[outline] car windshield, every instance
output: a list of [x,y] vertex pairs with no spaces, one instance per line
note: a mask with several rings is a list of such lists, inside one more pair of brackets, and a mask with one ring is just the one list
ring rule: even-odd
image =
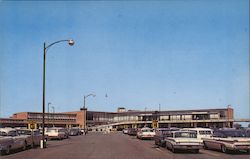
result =
[[177,131],[179,129],[168,129],[164,130],[160,130],[163,135],[167,135],[171,134],[172,131]]
[[17,132],[15,131],[9,131],[8,134],[8,136],[17,136]]
[[58,132],[58,129],[47,129],[47,132]]
[[176,138],[197,138],[197,134],[193,132],[176,132],[175,135]]
[[142,132],[153,132],[153,130],[151,129],[143,129]]
[[0,131],[0,136],[7,136],[7,133],[2,131]]
[[18,130],[18,134],[21,135],[31,135],[31,131],[27,130]]

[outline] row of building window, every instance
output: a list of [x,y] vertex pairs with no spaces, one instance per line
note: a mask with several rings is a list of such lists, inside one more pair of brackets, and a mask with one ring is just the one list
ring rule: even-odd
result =
[[[45,119],[49,119],[60,120],[76,120],[76,116],[74,115],[66,115],[56,114],[50,115],[46,114],[45,117]],[[28,114],[28,119],[42,119],[43,116],[40,114],[30,114],[29,116]]]
[[[157,117],[156,116],[156,120],[164,121],[165,120],[205,120],[216,119],[220,119],[220,115],[218,114],[199,114],[195,115],[164,115]],[[116,116],[112,118],[112,117],[95,116],[93,119],[95,121],[108,121],[113,122],[130,121],[150,121],[154,119],[154,117],[152,116],[142,116],[138,115],[136,116]]]

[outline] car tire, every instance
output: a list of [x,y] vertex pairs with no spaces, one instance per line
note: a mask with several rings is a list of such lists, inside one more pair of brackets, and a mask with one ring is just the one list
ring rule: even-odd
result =
[[8,146],[6,149],[6,150],[1,151],[1,155],[6,155],[10,154],[11,146]]
[[23,146],[22,149],[22,150],[26,150],[27,148],[27,142],[25,141]]
[[195,149],[194,152],[195,153],[199,153],[199,149]]
[[208,147],[204,142],[204,144],[203,148],[207,150],[208,148]]
[[171,151],[174,153],[176,153],[176,150],[172,144],[171,146]]
[[221,150],[223,153],[227,153],[228,151],[225,145],[223,145],[221,146]]
[[158,143],[155,139],[155,145],[158,145]]
[[161,147],[166,147],[166,143],[161,141]]
[[35,144],[34,142],[31,144],[31,148],[35,148]]
[[166,149],[170,150],[169,149],[169,148],[166,143]]

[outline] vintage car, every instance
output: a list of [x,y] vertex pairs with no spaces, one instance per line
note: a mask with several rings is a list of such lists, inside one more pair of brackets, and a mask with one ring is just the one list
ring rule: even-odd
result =
[[203,146],[203,145],[197,137],[197,133],[194,131],[187,131],[182,130],[178,131],[172,131],[170,137],[165,138],[166,144],[166,148],[171,150],[174,154],[177,150],[192,150],[196,153],[199,153],[199,148],[200,150]]
[[239,150],[247,151],[249,154],[250,150],[250,137],[248,133],[242,130],[230,129],[221,129],[223,130],[218,130],[214,132],[213,136],[211,138],[203,139],[204,147],[206,149],[213,149],[220,150],[224,153],[226,153],[232,151],[241,151]]
[[0,131],[0,149],[1,155],[4,154],[9,154],[11,149],[11,147],[13,143],[13,139],[9,136],[7,136],[7,133],[2,131]]
[[0,148],[1,154],[9,154],[11,150],[20,149],[25,150],[27,148],[27,144],[26,137],[22,135],[18,135],[17,131],[15,129],[11,128],[0,128]]
[[63,128],[55,127],[51,127],[53,128],[47,128],[45,132],[45,135],[47,135],[49,139],[60,139],[60,140],[68,138],[68,133],[67,129]]
[[146,127],[142,128],[137,131],[137,138],[140,139],[153,139],[155,134],[155,131],[153,129]]
[[167,146],[166,145],[165,137],[166,138],[171,136],[171,132],[174,131],[176,131],[180,129],[178,128],[159,128],[155,130],[155,135],[154,137],[155,145],[158,145],[163,147]]
[[41,135],[39,130],[22,129],[17,129],[18,134],[21,135],[22,135],[26,137],[27,145],[27,146],[34,147],[39,146],[40,144],[40,140],[42,139],[42,135]]
[[137,129],[135,128],[128,128],[128,133],[127,134],[131,136],[136,136],[137,134]]
[[128,132],[128,128],[124,128],[123,131],[124,134],[127,134]]
[[201,141],[199,142],[203,142],[203,138],[211,138],[213,133],[213,130],[209,128],[184,128],[181,130],[195,131],[197,134],[197,138]]
[[80,128],[73,128],[69,129],[69,135],[71,136],[75,136],[83,134],[82,133]]

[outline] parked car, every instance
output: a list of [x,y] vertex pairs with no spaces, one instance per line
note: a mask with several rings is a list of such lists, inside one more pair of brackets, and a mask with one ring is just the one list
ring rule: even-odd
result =
[[[48,135],[46,133],[46,128],[45,130],[44,139],[46,143],[49,139]],[[38,129],[38,131],[39,131],[41,136],[42,136],[42,129]],[[41,139],[42,139],[43,138],[41,138]]]
[[155,134],[155,131],[153,129],[146,127],[139,129],[137,133],[137,138],[140,139],[153,139]]
[[54,127],[52,128],[47,128],[45,132],[46,135],[48,135],[48,138],[51,139],[60,139],[60,140],[68,138],[68,134],[67,129],[63,128]]
[[178,128],[159,128],[155,130],[155,135],[154,137],[155,145],[158,145],[164,147],[166,146],[166,143],[165,138],[170,137],[171,137],[171,133],[172,131],[176,131],[180,129]]
[[137,129],[135,128],[128,128],[128,133],[127,134],[131,136],[136,136],[137,134]]
[[0,128],[0,135],[1,133],[0,142],[0,147],[1,153],[5,154],[9,154],[11,150],[19,149],[26,150],[27,146],[27,144],[26,137],[22,135],[18,135],[16,129],[10,128]]
[[69,135],[71,136],[75,136],[83,134],[82,133],[80,128],[73,128],[69,129]]
[[211,138],[213,133],[213,130],[209,128],[183,128],[183,130],[194,131],[197,133],[197,138],[201,141],[199,142],[203,142],[203,138]]
[[40,140],[42,139],[42,135],[41,135],[39,130],[22,129],[17,129],[18,134],[21,135],[25,136],[26,137],[27,145],[28,146],[32,147],[39,146],[40,144]]
[[0,131],[0,149],[1,155],[8,154],[10,153],[11,148],[13,144],[13,139],[9,136],[8,136],[6,132],[2,131]]
[[203,146],[203,145],[197,137],[197,133],[194,131],[185,131],[181,130],[179,131],[175,131],[171,132],[171,137],[166,138],[165,141],[166,141],[166,145],[167,149],[170,149],[174,154],[176,151],[177,150],[192,150],[196,153],[199,153],[199,148],[200,150]]
[[212,137],[203,140],[205,150],[206,149],[213,149],[220,150],[224,153],[226,153],[230,151],[238,151],[243,150],[248,152],[249,154],[250,152],[250,137],[248,133],[243,130],[229,129],[219,130],[215,131]]
[[124,128],[123,131],[124,134],[127,134],[128,132],[128,128]]

